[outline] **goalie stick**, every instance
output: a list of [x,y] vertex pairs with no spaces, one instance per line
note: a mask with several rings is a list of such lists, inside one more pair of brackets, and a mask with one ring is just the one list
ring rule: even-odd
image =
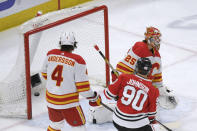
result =
[[[99,53],[105,61],[110,67],[117,77],[120,75],[118,73],[109,62],[108,60],[100,50],[98,46],[96,44],[94,47]],[[172,130],[163,124],[159,121],[155,119],[155,121],[163,127],[168,131],[172,131]],[[102,105],[107,109],[112,112],[114,112],[113,109],[112,109],[108,106],[106,104],[102,103],[102,102],[101,100],[101,105]]]
[[99,53],[105,61],[110,67],[116,76],[118,77],[120,75],[118,73],[109,62],[108,60],[100,50],[98,46],[96,45],[94,45],[94,47]]
[[163,124],[159,121],[155,119],[155,121],[165,128],[167,131],[171,131],[173,130],[169,128]]

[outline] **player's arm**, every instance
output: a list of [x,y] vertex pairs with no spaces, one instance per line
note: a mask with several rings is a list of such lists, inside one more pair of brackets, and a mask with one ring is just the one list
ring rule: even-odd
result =
[[163,87],[163,83],[162,72],[162,64],[161,63],[159,64],[155,63],[153,66],[153,69],[156,69],[157,73],[155,73],[152,77],[152,81],[153,85],[157,87],[158,88]]
[[115,82],[108,86],[109,87],[104,90],[104,94],[107,99],[113,99],[117,100],[118,96],[122,81],[123,77],[122,73]]
[[[133,74],[134,72],[136,62],[138,58],[138,56],[134,54],[133,50],[131,49],[129,49],[126,56],[125,57],[125,58],[119,61],[116,66],[116,69],[119,74],[119,75],[123,73],[129,74]],[[112,82],[116,80],[117,78],[117,76],[112,72],[111,71],[112,81]]]
[[140,42],[137,42],[127,53],[126,57],[117,64],[116,69],[118,71],[121,73],[131,74],[134,73],[135,66],[137,61],[140,57],[144,57],[143,54],[144,47],[142,46],[141,46]]
[[127,54],[127,55],[124,59],[117,63],[119,64],[116,65],[116,69],[119,73],[119,74],[123,73],[130,74],[134,73],[135,63],[137,59],[130,54]]
[[100,95],[96,92],[93,91],[90,87],[90,85],[88,77],[87,70],[86,66],[85,61],[82,60],[81,63],[76,63],[74,69],[75,67],[75,83],[77,91],[79,94],[89,100],[89,104],[92,106],[99,106],[101,101],[101,99]]
[[161,67],[158,72],[158,73],[153,75],[152,83],[155,87],[159,89],[159,92],[160,96],[168,96],[171,91],[164,85],[163,86],[163,81],[162,76]]

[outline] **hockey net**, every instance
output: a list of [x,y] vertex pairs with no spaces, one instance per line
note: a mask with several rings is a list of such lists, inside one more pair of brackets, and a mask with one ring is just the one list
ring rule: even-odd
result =
[[[55,48],[58,48],[59,38],[61,33],[67,31],[72,31],[76,34],[76,39],[78,42],[77,49],[73,52],[79,54],[85,59],[87,65],[90,82],[91,86],[97,85],[100,86],[105,86],[109,84],[109,67],[99,55],[95,50],[93,46],[97,44],[109,60],[108,30],[108,21],[107,6],[91,7],[77,7],[65,9],[49,13],[35,18],[26,22],[20,26],[20,30],[21,44],[15,66],[4,80],[0,82],[0,116],[11,117],[19,117],[31,119],[32,117],[32,93],[35,89],[40,92],[44,90],[44,81],[41,77],[41,84],[35,82],[32,76],[38,75],[36,79],[38,81],[41,71],[42,65],[48,51]],[[32,85],[33,81],[36,84]]]

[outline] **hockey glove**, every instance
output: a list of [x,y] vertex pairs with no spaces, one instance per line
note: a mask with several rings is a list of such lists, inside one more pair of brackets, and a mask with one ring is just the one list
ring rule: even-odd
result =
[[100,95],[96,92],[94,92],[94,96],[90,98],[89,99],[89,105],[92,106],[100,106],[101,104],[101,99]]
[[160,90],[159,91],[160,96],[173,96],[173,91],[166,86],[158,86],[156,87]]
[[155,121],[155,117],[151,116],[152,117],[148,117],[150,122],[150,124],[156,124],[158,122]]
[[161,87],[160,86],[159,91],[160,95],[158,101],[159,105],[163,108],[168,109],[172,109],[176,108],[176,107],[178,104],[178,100],[175,96],[171,90],[170,90],[165,86]]
[[112,82],[113,82],[118,78],[114,72],[112,71],[111,70]]
[[177,99],[173,96],[168,96],[169,101],[172,103],[173,103],[173,105],[177,106],[178,102],[177,104]]

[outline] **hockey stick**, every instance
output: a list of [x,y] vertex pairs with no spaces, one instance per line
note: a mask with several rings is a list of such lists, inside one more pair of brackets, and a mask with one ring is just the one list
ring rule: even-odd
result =
[[173,130],[169,128],[163,124],[159,121],[155,119],[155,121],[165,128],[167,131],[171,131]]
[[[155,121],[163,127],[168,131],[172,131],[172,130],[163,124],[159,121],[155,119]],[[108,106],[105,104],[101,102],[101,106],[102,105],[109,110],[109,111],[114,112],[113,109],[112,109]]]
[[108,106],[101,101],[101,105],[102,105],[107,109],[112,112],[114,112],[113,109]]
[[105,61],[110,67],[116,76],[118,77],[120,75],[118,73],[109,62],[108,60],[100,50],[98,46],[96,45],[94,45],[94,47],[99,53]]

